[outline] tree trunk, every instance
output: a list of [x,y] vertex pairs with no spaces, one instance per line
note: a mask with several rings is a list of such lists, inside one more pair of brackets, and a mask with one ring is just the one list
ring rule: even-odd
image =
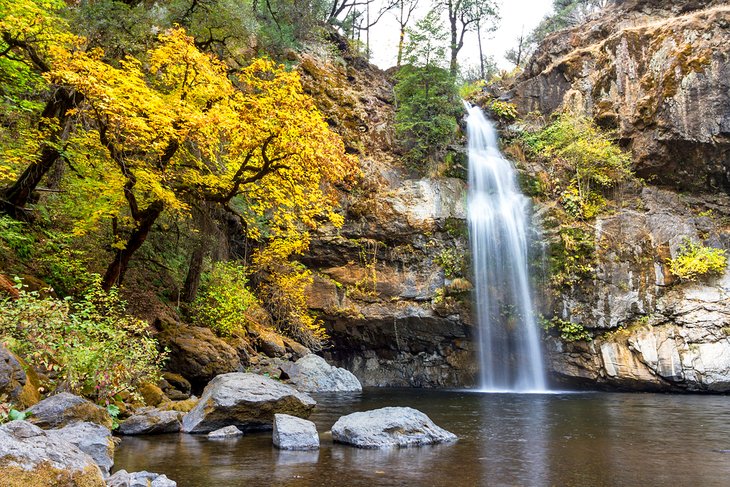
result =
[[33,192],[60,156],[57,144],[62,138],[67,120],[68,111],[78,104],[80,100],[80,95],[69,91],[64,88],[57,88],[48,102],[42,114],[43,119],[54,119],[56,127],[49,137],[49,141],[43,144],[40,155],[37,160],[32,162],[11,186],[4,189],[0,195],[2,201],[3,211],[15,217],[25,217],[24,208],[28,203]]
[[480,71],[481,79],[483,80],[485,79],[484,58],[482,46],[481,31],[481,26],[479,21],[477,21],[477,35],[479,52],[480,64]]
[[459,48],[457,42],[457,29],[456,20],[455,18],[451,20],[451,29],[450,68],[450,73],[452,77],[455,77],[457,73],[457,57]]
[[141,246],[145,241],[153,225],[162,212],[164,208],[163,202],[158,200],[150,204],[148,208],[139,214],[139,218],[136,220],[137,226],[130,236],[126,244],[124,249],[118,250],[113,261],[109,265],[103,278],[102,283],[102,288],[107,291],[115,285],[120,285],[127,270],[129,262],[132,256]]
[[181,297],[181,300],[189,303],[195,300],[199,286],[202,272],[203,262],[205,255],[207,252],[206,243],[202,237],[197,244],[191,256],[188,272],[185,281]]

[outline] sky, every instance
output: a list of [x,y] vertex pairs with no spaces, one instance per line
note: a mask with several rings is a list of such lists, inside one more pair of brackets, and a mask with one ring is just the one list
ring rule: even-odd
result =
[[[503,58],[504,52],[515,46],[522,30],[528,33],[537,25],[542,18],[552,10],[552,0],[496,0],[500,8],[501,19],[498,23],[498,29],[494,32],[483,37],[483,48],[486,54],[493,55],[500,69],[510,69],[514,66]],[[372,29],[370,41],[372,53],[372,62],[384,69],[395,65],[397,53],[398,31],[398,26],[393,13],[386,13],[379,23]],[[465,65],[478,63],[479,56],[476,35],[472,33],[465,38],[465,44],[459,55],[459,64]],[[418,13],[422,16],[426,13],[427,9],[421,9]],[[421,0],[421,3],[433,3],[429,0]],[[415,23],[412,19],[411,26]]]

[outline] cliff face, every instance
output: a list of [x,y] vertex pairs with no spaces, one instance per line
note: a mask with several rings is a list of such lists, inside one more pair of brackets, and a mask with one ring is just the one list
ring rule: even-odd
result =
[[468,303],[470,285],[464,278],[467,246],[465,195],[466,185],[461,179],[438,177],[415,177],[395,160],[393,83],[385,73],[349,52],[345,43],[337,43],[341,52],[301,54],[298,61],[304,87],[312,95],[333,129],[343,137],[348,151],[359,156],[363,170],[361,181],[351,191],[343,192],[342,200],[346,221],[342,228],[325,230],[314,236],[309,252],[301,260],[316,273],[308,304],[323,320],[331,337],[332,347],[325,352],[331,360],[353,372],[366,385],[423,386],[458,386],[471,383],[475,374],[475,363]]
[[544,42],[522,75],[515,89],[515,99],[522,114],[536,109],[547,114],[565,106],[582,109],[604,127],[617,130],[622,140],[634,153],[636,174],[659,184],[685,189],[700,190],[730,187],[730,51],[727,47],[730,40],[730,6],[721,1],[693,1],[667,2],[635,0],[620,2],[600,17],[574,29],[555,33]]
[[730,273],[696,283],[681,282],[668,272],[667,259],[675,257],[686,238],[717,248],[730,249],[730,199],[726,192],[730,185],[730,7],[724,2],[704,1],[663,2],[655,1],[624,1],[607,11],[604,15],[572,30],[556,33],[547,39],[516,84],[513,98],[523,115],[536,109],[546,114],[566,108],[587,114],[603,127],[616,130],[621,141],[632,152],[635,172],[646,181],[644,186],[624,194],[625,203],[614,213],[598,217],[594,223],[595,263],[591,277],[570,289],[561,289],[551,306],[553,313],[567,321],[579,323],[593,334],[594,340],[568,343],[554,338],[548,339],[549,365],[555,377],[563,382],[647,390],[730,391]]

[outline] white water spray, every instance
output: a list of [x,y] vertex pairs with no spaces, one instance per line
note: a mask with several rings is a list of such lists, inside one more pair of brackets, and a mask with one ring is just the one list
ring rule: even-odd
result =
[[538,328],[535,317],[528,269],[529,231],[529,199],[519,192],[513,165],[499,152],[495,128],[478,107],[467,106],[467,126],[469,161],[468,219],[475,280],[475,298],[480,350],[480,389],[486,391],[539,392],[546,390],[545,375]]

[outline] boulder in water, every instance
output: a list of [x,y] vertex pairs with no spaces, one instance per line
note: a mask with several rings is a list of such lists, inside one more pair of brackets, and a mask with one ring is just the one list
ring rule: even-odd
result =
[[86,422],[79,422],[64,427],[60,429],[46,431],[47,435],[52,438],[63,440],[74,445],[83,452],[89,455],[100,468],[104,477],[108,477],[113,463],[115,445],[111,432],[108,428],[97,424]]
[[83,452],[79,448],[55,435],[51,435],[27,421],[16,420],[0,426],[0,482],[3,486],[14,487],[47,486],[54,485],[86,487],[105,486],[101,471],[91,456]]
[[246,430],[271,429],[275,413],[284,413],[307,418],[317,402],[306,394],[298,391],[291,386],[275,381],[267,377],[249,373],[231,373],[218,376],[207,385],[199,402],[183,419],[183,431],[189,433],[207,433],[225,426],[234,425]]
[[107,410],[81,397],[65,392],[46,398],[25,411],[29,414],[29,421],[42,428],[59,428],[75,422],[88,422],[95,423],[110,429],[112,425],[112,419]]
[[357,447],[370,449],[400,447],[410,447],[456,441],[457,436],[435,425],[427,415],[415,409],[406,407],[386,407],[379,409],[363,412],[357,412],[341,417],[332,427],[332,435],[335,442],[349,444]]
[[241,436],[244,434],[240,429],[235,426],[231,425],[216,430],[207,434],[208,438],[215,439],[220,439],[231,438]]
[[139,411],[121,423],[119,429],[119,433],[123,435],[133,435],[152,434],[173,433],[181,431],[181,425],[182,413],[172,410],[166,411],[150,408],[146,408]]
[[345,369],[332,366],[326,362],[323,358],[313,354],[308,354],[292,364],[282,365],[282,370],[289,376],[289,382],[301,391],[310,392],[354,392],[363,390],[361,384],[353,374]]
[[165,475],[145,471],[128,473],[126,470],[119,470],[107,480],[107,487],[176,487],[177,483],[171,480]]
[[284,414],[275,414],[273,426],[273,444],[278,448],[284,450],[315,450],[319,448],[319,439],[316,427],[314,423],[308,420]]

